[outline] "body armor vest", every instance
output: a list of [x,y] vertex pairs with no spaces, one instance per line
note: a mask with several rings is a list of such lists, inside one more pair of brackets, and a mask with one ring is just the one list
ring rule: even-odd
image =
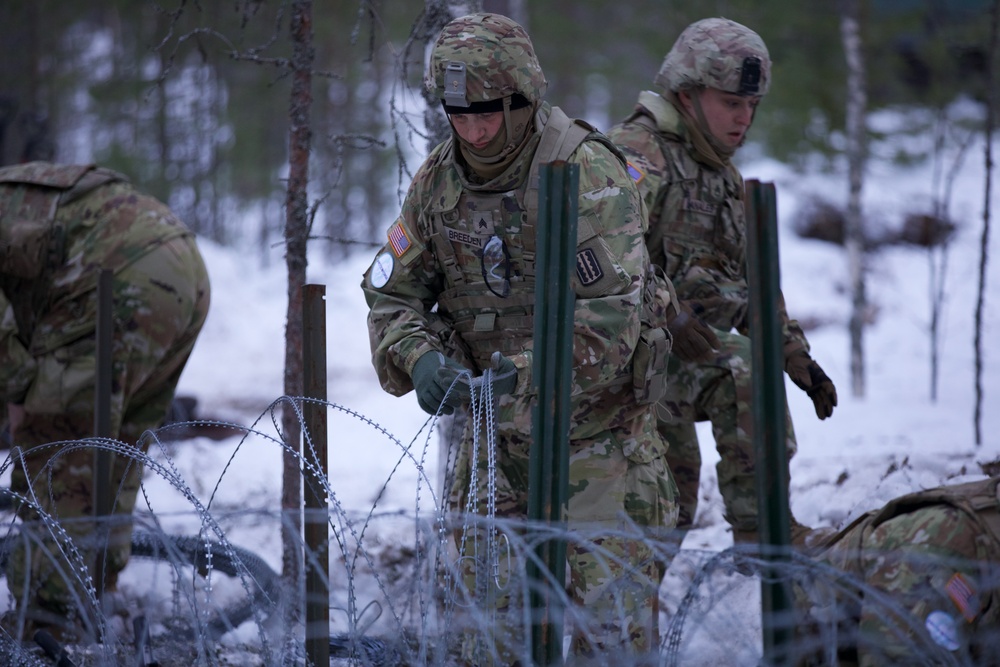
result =
[[[478,373],[489,367],[492,353],[498,350],[507,357],[531,346],[534,334],[535,266],[538,211],[539,165],[569,158],[588,137],[602,143],[626,164],[618,148],[586,122],[569,118],[555,106],[546,118],[537,118],[544,126],[525,178],[519,187],[506,192],[484,192],[462,187],[455,169],[451,173],[455,183],[446,190],[452,194],[436,202],[426,217],[430,228],[423,230],[445,273],[447,286],[438,296],[438,313],[458,335],[462,353],[473,363]],[[622,384],[631,383],[639,403],[657,402],[665,392],[670,339],[665,327],[668,292],[657,288],[652,265],[645,284],[642,334],[633,359],[631,373],[622,377]],[[578,218],[577,245],[583,245],[600,233],[584,218]],[[504,285],[505,297],[490,287],[489,278]],[[516,235],[521,243],[507,245],[503,239]],[[455,160],[450,145],[442,160]],[[578,259],[578,276],[587,269]],[[485,253],[489,244],[500,247]]]
[[997,580],[997,555],[1000,551],[1000,475],[988,479],[959,485],[934,488],[905,495],[891,501],[879,510],[874,510],[860,516],[843,529],[817,546],[824,547],[836,544],[847,534],[865,524],[865,528],[856,532],[860,543],[849,545],[857,550],[861,547],[860,540],[881,524],[891,519],[925,508],[937,505],[947,505],[963,512],[979,529],[981,535],[977,540],[977,559],[980,568],[984,568],[982,581],[991,582],[991,589],[983,592],[982,608],[984,615],[979,622],[983,624],[996,624],[1000,619],[1000,596],[994,587]]
[[[95,288],[101,268],[117,272],[160,245],[174,238],[192,234],[163,203],[135,191],[122,174],[92,165],[63,165],[44,162],[33,162],[0,169],[0,285],[13,307],[18,326],[18,337],[25,346],[33,345],[36,325],[48,312],[53,303],[70,301]],[[32,348],[34,353],[41,353],[41,349]]]
[[91,165],[55,165],[39,161],[0,169],[0,288],[8,295],[18,326],[18,339],[27,347],[30,343],[37,315],[45,307],[52,271],[63,262],[67,238],[66,224],[56,215],[59,207],[77,200],[99,186],[110,182],[127,179],[116,172]]
[[[748,297],[746,274],[746,229],[742,178],[733,166],[721,171],[704,167],[692,156],[683,136],[683,123],[677,111],[659,95],[644,90],[639,99],[641,107],[627,120],[647,129],[654,138],[665,160],[664,181],[672,185],[660,188],[649,213],[648,242],[655,261],[661,262],[668,277],[673,281],[679,298],[696,303],[709,296],[714,297],[702,316],[710,324],[723,330],[741,326],[745,320]],[[706,295],[704,287],[707,283],[713,285],[715,294]]]
[[[566,160],[594,130],[585,122],[568,118],[559,108],[552,108],[548,117],[540,120],[544,125],[526,177],[516,189],[506,192],[481,192],[462,187],[454,170],[451,176],[456,182],[448,188],[449,196],[436,202],[426,217],[430,227],[424,231],[445,273],[446,288],[438,297],[438,312],[464,341],[467,353],[479,373],[489,366],[491,353],[496,349],[507,356],[526,348],[533,335],[535,276],[535,230],[538,202],[538,169],[541,164],[557,160]],[[490,290],[485,275],[488,271],[510,286],[508,296],[502,297]],[[483,252],[494,237],[501,246],[494,265],[487,267]],[[577,230],[579,242],[597,233],[581,220],[582,228]],[[521,243],[508,245],[503,239],[517,234]],[[450,145],[442,160],[455,160]]]
[[870,517],[872,528],[890,519],[930,505],[946,504],[961,510],[969,516],[994,543],[994,553],[1000,553],[1000,497],[998,493],[999,477],[992,477],[985,480],[947,487],[941,487],[913,493],[895,499]]

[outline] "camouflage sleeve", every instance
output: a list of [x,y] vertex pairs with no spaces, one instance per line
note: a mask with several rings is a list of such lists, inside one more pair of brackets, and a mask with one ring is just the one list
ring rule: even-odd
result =
[[433,256],[427,248],[426,240],[420,237],[417,222],[420,210],[419,195],[411,185],[398,220],[388,230],[389,241],[378,252],[372,264],[363,277],[362,286],[369,309],[367,320],[373,364],[383,389],[394,395],[404,395],[412,389],[411,371],[416,360],[426,352],[433,350],[442,351],[443,346],[435,329],[432,310],[444,282],[436,270]]
[[[995,633],[996,626],[980,592],[993,588],[982,562],[991,558],[988,544],[995,542],[984,533],[982,522],[966,511],[945,503],[920,508],[875,524],[854,557],[862,563],[863,591],[857,624],[859,665],[918,664],[928,653],[918,640],[914,628],[932,630],[933,641],[949,651],[936,654],[946,656],[956,664],[984,664],[969,653],[976,648],[978,625],[988,633]],[[892,600],[892,612],[888,613],[886,599]],[[995,664],[996,653],[989,653],[993,658],[987,663]]]
[[[641,295],[648,256],[643,240],[644,210],[638,192],[624,166],[608,148],[598,142],[586,141],[572,156],[571,161],[580,165],[575,321],[574,326],[574,392],[612,382],[629,365],[640,332]],[[599,262],[590,265],[594,257]]]
[[803,331],[797,320],[789,318],[783,294],[779,291],[778,300],[778,314],[783,336],[783,350],[786,358],[799,352],[809,353],[810,347]]
[[0,290],[0,389],[3,393],[1,398],[4,402],[19,403],[23,402],[36,371],[36,363],[17,336],[18,330],[13,311],[5,293]]
[[[619,147],[627,159],[627,171],[637,188],[650,220],[659,219],[658,203],[659,195],[669,171],[665,157],[652,133],[646,128],[635,123],[623,123],[609,130],[608,135]],[[644,221],[644,231],[651,260],[658,266],[665,268],[665,259],[662,255],[662,228]]]

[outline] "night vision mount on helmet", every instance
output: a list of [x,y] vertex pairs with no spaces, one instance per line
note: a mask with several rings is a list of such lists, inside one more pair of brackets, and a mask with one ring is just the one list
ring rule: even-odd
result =
[[768,92],[771,76],[771,61],[765,44],[756,32],[736,22],[722,18],[710,18],[694,22],[683,31],[665,58],[655,80],[664,93],[700,87],[714,88],[725,92],[750,96],[763,96]]
[[547,83],[534,51],[530,38],[523,27],[506,17],[495,14],[481,13],[458,18],[446,25],[434,44],[424,82],[425,88],[449,107],[466,108],[479,103],[500,101],[513,95],[520,95],[532,104],[541,99],[546,89]]

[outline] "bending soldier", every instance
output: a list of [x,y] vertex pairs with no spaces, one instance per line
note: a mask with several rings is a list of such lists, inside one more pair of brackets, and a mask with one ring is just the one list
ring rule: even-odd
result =
[[1000,533],[1000,476],[982,481],[936,488],[903,496],[858,518],[841,532],[827,539],[814,558],[835,571],[811,569],[812,577],[795,588],[796,598],[806,621],[799,626],[806,655],[801,664],[826,664],[826,648],[836,646],[839,664],[872,667],[921,664],[1000,665]]
[[18,513],[23,523],[7,567],[7,584],[19,608],[3,619],[7,630],[29,638],[41,627],[60,637],[83,638],[87,619],[80,617],[80,601],[87,599],[76,580],[85,581],[59,554],[65,547],[39,519],[46,516],[58,522],[92,571],[99,548],[103,556],[105,592],[115,591],[118,576],[130,556],[131,516],[142,469],[130,457],[114,457],[110,477],[114,520],[105,541],[94,544],[93,504],[94,450],[71,442],[94,436],[97,285],[101,268],[113,271],[113,349],[110,437],[145,450],[142,433],[159,425],[165,417],[181,373],[208,312],[210,291],[207,274],[192,233],[163,203],[136,191],[123,175],[92,165],[63,165],[35,162],[0,169],[0,288],[0,389],[6,402],[14,451],[11,489],[23,499]]

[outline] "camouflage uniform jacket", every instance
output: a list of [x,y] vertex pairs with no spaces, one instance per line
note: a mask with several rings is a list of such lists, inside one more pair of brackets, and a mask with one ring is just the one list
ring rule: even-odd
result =
[[[911,620],[922,623],[930,610],[939,609],[966,622],[947,629],[945,644],[955,640],[955,648],[969,640],[957,641],[958,636],[974,635],[973,653],[982,650],[997,658],[1000,641],[996,636],[1000,613],[1000,476],[985,480],[924,490],[894,499],[880,509],[863,514],[838,533],[824,540],[815,559],[848,574],[851,579],[877,588],[874,601],[875,632],[882,634],[876,641],[880,649],[895,650],[898,655],[906,655],[913,646],[878,622],[883,611],[877,595],[893,595],[893,601],[917,617]],[[799,599],[811,607],[823,595],[821,589]],[[857,604],[858,594],[853,592],[844,596],[839,603],[848,607]],[[906,547],[908,561],[902,562],[891,553],[896,548]],[[867,595],[867,589],[860,589],[860,595]],[[979,665],[997,663],[976,661]]]
[[[513,396],[502,399],[498,418],[501,428],[515,428],[530,437],[532,370],[536,219],[527,212],[536,210],[531,197],[537,197],[536,152],[549,135],[543,132],[551,114],[563,113],[544,104],[535,117],[535,132],[507,171],[486,185],[471,183],[456,158],[453,139],[436,147],[415,175],[397,221],[388,232],[389,242],[378,254],[362,283],[370,309],[368,320],[373,362],[383,389],[398,396],[413,389],[410,375],[417,359],[430,350],[446,351],[477,375],[488,365],[491,351],[499,350],[514,361],[519,379]],[[632,390],[632,355],[640,335],[644,281],[649,262],[643,239],[645,210],[618,151],[599,133],[591,133],[567,159],[579,165],[578,230],[573,344],[572,439],[587,437],[624,424],[632,431],[623,445],[628,456],[641,429],[649,436],[651,408],[638,405]],[[502,239],[508,266],[497,270],[509,277],[510,295],[504,298],[492,293],[486,283],[483,249],[493,236]]]
[[[956,485],[939,487],[911,493],[892,500],[882,508],[865,513],[839,532],[824,541],[832,551],[853,553],[859,564],[848,569],[860,574],[864,569],[859,562],[865,551],[865,543],[871,532],[888,520],[934,506],[948,506],[959,510],[966,515],[977,528],[980,535],[975,541],[981,547],[976,559],[985,566],[995,566],[1000,560],[1000,475],[983,480]],[[982,609],[990,609],[992,622],[1000,621],[1000,589],[989,591],[989,598],[980,600]],[[932,542],[939,531],[939,527],[925,526],[928,536]],[[997,583],[999,572],[983,577],[983,580]]]
[[58,165],[42,162],[34,162],[0,169],[0,308],[4,309],[0,321],[0,390],[7,401],[21,402],[34,375],[34,358],[66,345],[94,331],[96,319],[95,301],[85,295],[95,289],[101,268],[119,271],[169,239],[192,234],[165,205],[134,190],[123,175],[94,165]]
[[[652,261],[662,268],[674,285],[678,298],[689,303],[706,322],[724,332],[735,328],[745,334],[747,327],[748,290],[746,268],[746,228],[743,179],[734,165],[722,171],[698,161],[684,121],[678,111],[660,95],[651,91],[642,91],[634,112],[624,121],[609,130],[608,135],[624,152],[629,162],[629,170],[638,187],[649,213],[648,246]],[[782,301],[779,316],[782,326],[786,354],[801,348],[808,351],[808,344],[798,323],[788,317]]]

